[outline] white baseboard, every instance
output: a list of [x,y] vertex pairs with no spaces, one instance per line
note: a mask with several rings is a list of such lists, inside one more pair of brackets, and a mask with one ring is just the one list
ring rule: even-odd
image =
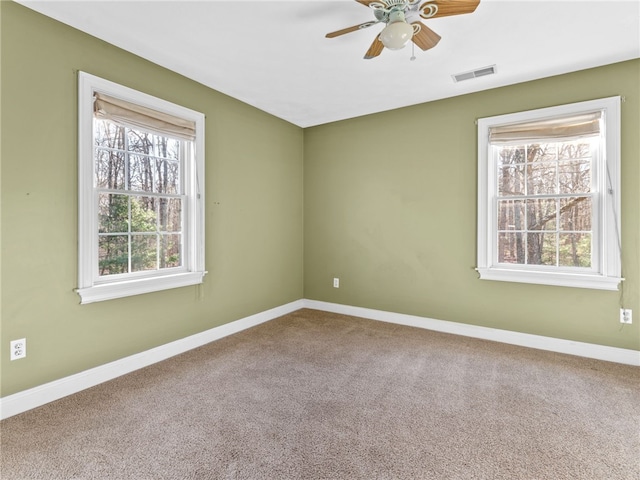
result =
[[220,339],[303,308],[307,308],[348,315],[442,332],[550,351],[580,356],[636,366],[640,366],[640,351],[631,350],[528,334],[477,326],[371,309],[312,300],[301,299],[173,342],[51,382],[8,396],[0,398],[0,419],[7,418],[91,387]]
[[91,387],[204,345],[211,342],[300,309],[304,307],[304,300],[298,300],[293,302],[228,323],[194,335],[90,369],[73,375],[4,397],[0,399],[0,419],[7,418]]
[[526,347],[573,355],[635,366],[640,366],[640,351],[580,342],[536,335],[516,332],[415,316],[346,305],[310,300],[304,300],[304,307],[307,308],[348,315],[442,332],[488,340]]

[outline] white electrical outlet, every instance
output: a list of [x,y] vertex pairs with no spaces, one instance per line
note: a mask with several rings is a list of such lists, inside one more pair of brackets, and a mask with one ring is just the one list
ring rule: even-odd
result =
[[620,311],[620,323],[627,324],[632,324],[632,311],[631,309],[627,309],[621,308]]
[[339,288],[340,281],[339,278],[334,278],[333,281],[333,287],[335,288]]
[[26,357],[26,338],[15,340],[10,342],[10,360],[15,360],[20,359]]

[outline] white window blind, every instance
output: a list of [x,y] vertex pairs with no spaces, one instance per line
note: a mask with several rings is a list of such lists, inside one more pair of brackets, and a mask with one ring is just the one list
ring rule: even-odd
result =
[[152,131],[157,134],[189,140],[195,140],[195,122],[149,108],[98,92],[94,92],[94,114],[96,118],[106,119],[123,126],[142,129],[146,131]]
[[600,134],[602,111],[593,112],[547,119],[542,119],[529,122],[492,126],[489,130],[489,140],[490,144],[532,142],[543,140],[547,141],[555,139],[572,139],[596,136]]

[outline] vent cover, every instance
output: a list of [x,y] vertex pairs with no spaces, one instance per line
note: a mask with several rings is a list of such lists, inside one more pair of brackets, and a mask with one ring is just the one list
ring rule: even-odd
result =
[[484,76],[491,75],[496,73],[496,69],[495,65],[490,65],[492,66],[483,67],[475,70],[452,75],[452,77],[456,83],[462,81],[476,78]]

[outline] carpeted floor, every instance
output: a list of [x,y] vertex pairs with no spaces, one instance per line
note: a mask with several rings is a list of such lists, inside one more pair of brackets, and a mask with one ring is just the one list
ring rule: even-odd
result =
[[1,422],[1,479],[525,479],[640,479],[640,368],[540,351],[306,309],[275,320]]

